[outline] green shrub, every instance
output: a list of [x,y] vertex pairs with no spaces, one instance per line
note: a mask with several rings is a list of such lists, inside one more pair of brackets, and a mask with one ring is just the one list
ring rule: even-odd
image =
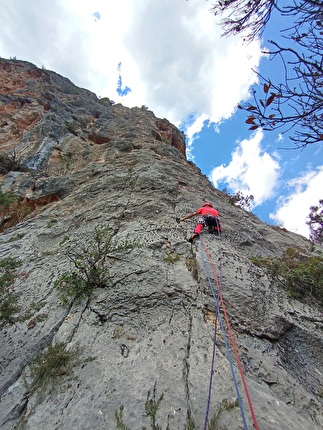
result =
[[0,186],[0,211],[9,208],[10,205],[16,201],[16,198],[12,193],[8,192],[3,192]]
[[254,197],[253,195],[249,195],[245,196],[244,195],[241,191],[239,191],[234,194],[229,193],[225,187],[224,189],[220,190],[227,196],[228,200],[231,205],[236,205],[243,209],[247,211],[251,211],[252,209]]
[[180,259],[180,255],[177,253],[170,253],[166,255],[165,255],[163,259],[166,262],[173,264]]
[[30,367],[31,375],[33,379],[32,388],[40,393],[44,391],[48,387],[54,388],[57,383],[58,378],[64,376],[73,374],[73,369],[78,363],[81,350],[78,346],[74,346],[73,348],[67,349],[67,345],[63,343],[56,343],[58,344],[48,346],[44,353],[31,362]]
[[123,421],[123,410],[124,408],[122,404],[119,409],[119,411],[115,411],[115,417],[117,429],[124,430],[130,430],[130,428],[125,425]]
[[16,277],[16,270],[21,264],[21,262],[13,258],[6,258],[0,261],[0,328],[7,324],[11,325],[16,322],[16,315],[20,310],[18,303],[19,294],[14,292],[13,288],[13,284]]
[[156,385],[155,383],[152,393],[148,390],[147,397],[145,404],[145,413],[147,417],[149,417],[152,430],[162,430],[162,427],[157,424],[156,420],[158,411],[161,403],[163,399],[163,392],[157,401],[156,398]]
[[1,152],[0,155],[0,175],[4,175],[10,172],[11,171],[21,171],[26,170],[23,165],[21,159],[17,154],[15,150],[10,153]]
[[298,248],[288,248],[280,258],[265,258],[259,257],[251,258],[251,261],[259,267],[264,267],[272,276],[280,281],[284,285],[287,290],[289,295],[294,298],[301,298],[307,295],[311,295],[318,299],[323,304],[323,258],[318,256],[309,256],[303,253]]
[[60,297],[63,304],[68,304],[70,298],[79,299],[90,295],[93,288],[87,284],[80,274],[74,271],[72,272],[65,272],[61,275],[59,279],[54,282],[54,287],[58,289],[61,293]]
[[108,228],[95,228],[93,237],[85,243],[78,246],[74,246],[66,251],[66,256],[74,266],[74,270],[62,274],[59,279],[54,282],[54,287],[60,289],[62,302],[67,304],[68,298],[77,299],[85,297],[89,297],[95,288],[102,288],[106,287],[110,273],[109,271],[111,263],[110,260],[116,258],[116,254],[133,248],[135,246],[127,241],[119,243],[114,240],[113,235]]
[[[148,391],[146,400],[145,405],[145,412],[144,416],[150,419],[150,430],[162,430],[162,428],[157,422],[157,413],[160,407],[160,405],[163,399],[163,392],[157,400],[156,396],[156,382],[152,391]],[[117,429],[124,430],[131,430],[125,424],[123,420],[123,415],[124,407],[125,406],[121,405],[118,411],[115,411],[115,416]],[[195,425],[194,418],[190,417],[187,424],[185,425],[184,430],[195,430]],[[168,423],[165,430],[171,430]],[[145,426],[141,430],[148,430]]]
[[49,221],[48,221],[46,226],[47,228],[51,228],[54,224],[58,223],[58,220],[54,218],[50,218]]
[[26,233],[17,233],[17,234],[8,240],[8,242],[12,242],[17,241],[21,239],[25,236]]
[[219,428],[219,424],[218,424],[220,416],[224,411],[229,411],[239,406],[239,404],[238,399],[231,401],[227,399],[223,399],[217,411],[208,424],[208,430],[218,430]]

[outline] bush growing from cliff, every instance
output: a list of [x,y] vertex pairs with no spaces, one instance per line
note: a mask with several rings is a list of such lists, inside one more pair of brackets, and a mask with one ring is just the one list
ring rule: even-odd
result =
[[87,242],[72,247],[67,250],[65,254],[73,266],[73,270],[69,272],[64,272],[56,282],[55,280],[54,287],[60,290],[62,302],[67,303],[69,299],[79,299],[90,296],[95,288],[102,288],[106,287],[109,277],[110,272],[111,260],[118,258],[115,254],[134,248],[134,244],[127,241],[118,243],[109,229],[105,227],[101,228],[99,227],[94,230],[93,236]]
[[16,198],[12,193],[8,192],[3,192],[0,186],[0,211],[2,211],[8,208],[12,203],[16,201]]
[[[157,422],[157,413],[159,409],[161,401],[163,400],[163,393],[157,401],[156,398],[156,385],[155,383],[152,394],[148,390],[147,399],[145,405],[145,416],[150,419],[151,430],[162,430],[162,428]],[[122,404],[115,412],[115,417],[117,429],[122,430],[129,430],[131,429],[125,425],[123,417],[124,406]],[[168,424],[165,430],[170,430]],[[146,430],[146,427],[143,427],[143,430]]]
[[251,195],[244,196],[242,192],[240,191],[239,191],[234,194],[229,193],[225,187],[222,191],[228,198],[230,204],[238,206],[243,209],[247,211],[251,211],[254,198],[254,197],[255,196]]
[[[157,413],[159,410],[161,403],[163,399],[163,392],[157,400],[156,395],[156,382],[152,391],[148,390],[147,397],[145,404],[145,411],[144,416],[148,418],[150,422],[150,430],[162,430],[162,426],[157,422]],[[223,399],[213,417],[208,421],[207,430],[216,430],[220,429],[219,424],[219,419],[222,414],[226,412],[229,412],[238,407],[239,405],[238,399],[231,400]],[[116,427],[120,430],[129,430],[131,429],[125,425],[123,414],[124,410],[124,406],[122,404],[115,412]],[[195,430],[196,426],[195,422],[192,416],[190,416],[186,425],[183,430]],[[171,430],[168,423],[165,430]],[[145,426],[141,430],[148,430]]]
[[312,206],[310,207],[310,211],[309,218],[307,222],[309,226],[310,230],[310,240],[315,243],[319,244],[323,244],[323,199],[320,199],[318,205]]
[[301,298],[308,295],[311,295],[319,300],[323,305],[323,258],[318,256],[308,256],[303,254],[299,249],[293,248],[288,248],[284,253],[281,258],[269,258],[255,257],[250,260],[259,267],[264,267],[272,276],[280,281],[286,288],[290,296],[296,298]]
[[65,343],[56,343],[58,344],[48,346],[44,353],[32,361],[30,365],[30,371],[33,379],[32,388],[40,393],[41,393],[48,387],[55,387],[58,378],[63,376],[72,375],[73,369],[78,363],[81,351],[79,347],[75,346],[69,349]]
[[0,153],[0,173],[1,175],[5,175],[11,171],[21,171],[26,170],[24,167],[20,158],[17,154],[15,150],[10,153],[6,153],[4,152]]
[[178,261],[180,260],[180,255],[178,253],[174,252],[168,254],[167,255],[166,253],[163,259],[165,263],[166,262],[173,264]]
[[124,408],[122,404],[119,409],[119,411],[115,411],[115,415],[116,425],[117,429],[122,430],[130,430],[130,428],[125,425],[123,419],[123,412]]
[[0,261],[0,328],[7,324],[11,325],[16,322],[16,315],[20,310],[18,303],[19,295],[14,292],[13,285],[14,281],[16,277],[16,270],[21,264],[21,262],[15,259],[11,258],[6,258]]

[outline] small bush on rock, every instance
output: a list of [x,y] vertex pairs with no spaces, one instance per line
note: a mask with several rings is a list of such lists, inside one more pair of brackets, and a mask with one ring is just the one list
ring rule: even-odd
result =
[[21,171],[26,170],[24,167],[20,158],[14,150],[13,152],[9,153],[3,153],[5,152],[0,153],[0,173],[1,175],[5,175],[11,171]]
[[3,192],[0,186],[0,211],[2,211],[8,208],[12,203],[16,201],[16,198],[12,193],[8,192]]
[[[145,411],[144,415],[150,420],[150,430],[162,430],[162,426],[157,423],[157,412],[159,411],[160,405],[163,399],[163,392],[157,400],[156,395],[156,382],[151,393],[150,389],[147,394],[147,398],[145,404]],[[123,416],[124,406],[122,404],[119,409],[115,411],[115,415],[116,425],[117,429],[122,430],[131,430],[124,424]],[[191,417],[188,421],[183,430],[195,430],[196,428],[195,423],[193,418]],[[171,430],[168,423],[165,430]],[[141,430],[147,430],[147,427],[143,426]]]
[[57,379],[65,375],[71,375],[74,368],[78,363],[81,350],[77,345],[67,350],[67,345],[64,343],[58,343],[54,345],[49,345],[43,354],[32,361],[30,365],[30,369],[33,380],[33,389],[38,391],[40,393],[44,391],[47,387],[53,387],[57,384]]
[[253,195],[249,195],[245,196],[244,195],[241,191],[239,191],[234,194],[229,193],[225,187],[222,191],[228,198],[228,200],[231,205],[235,205],[247,211],[251,211],[252,209],[254,197]]
[[80,299],[85,297],[89,297],[95,288],[102,288],[106,287],[109,276],[110,260],[116,258],[116,254],[134,248],[134,245],[127,241],[119,243],[113,239],[113,235],[108,228],[95,228],[93,237],[85,243],[74,246],[68,249],[65,254],[75,268],[72,271],[63,273],[58,280],[55,281],[54,285],[61,293],[61,298],[63,303],[67,303],[69,298],[76,299]]
[[117,429],[122,430],[130,430],[130,428],[125,425],[123,419],[123,410],[124,408],[122,404],[119,409],[119,411],[115,411],[115,415],[116,425]]
[[21,264],[21,262],[13,258],[6,258],[0,261],[0,328],[7,324],[11,325],[15,323],[17,319],[16,315],[20,310],[18,303],[19,294],[14,292],[13,285],[14,281],[16,277],[16,270]]
[[252,262],[259,267],[264,267],[272,276],[280,281],[286,288],[290,296],[299,299],[307,295],[311,295],[318,299],[323,304],[323,258],[318,256],[310,256],[306,255],[296,248],[288,248],[284,253],[281,258],[269,258],[256,257],[251,259]]
[[180,259],[180,255],[177,253],[173,252],[173,253],[166,254],[163,259],[166,262],[173,264],[179,260]]

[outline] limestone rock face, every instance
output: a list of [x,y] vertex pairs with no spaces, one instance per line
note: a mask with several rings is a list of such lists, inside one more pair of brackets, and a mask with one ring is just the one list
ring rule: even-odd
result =
[[[1,113],[0,151],[14,151],[21,168],[2,175],[2,191],[17,195],[16,206],[1,220],[0,259],[10,258],[21,261],[11,287],[18,296],[14,324],[3,324],[1,331],[0,427],[5,430],[17,428],[35,430],[139,429],[150,428],[151,416],[144,408],[148,397],[151,406],[162,397],[155,419],[162,429],[203,429],[209,400],[209,422],[213,419],[213,428],[236,430],[244,428],[229,360],[235,373],[247,427],[253,429],[253,421],[226,325],[222,306],[218,319],[211,285],[216,290],[216,278],[219,283],[255,416],[260,430],[295,429],[322,429],[322,314],[314,300],[300,301],[288,297],[286,291],[264,271],[251,263],[250,256],[280,256],[287,247],[297,247],[310,254],[310,243],[301,236],[266,225],[253,215],[231,205],[227,196],[215,189],[195,165],[186,160],[184,136],[165,119],[158,119],[148,110],[115,105],[108,99],[97,99],[93,93],[75,86],[65,78],[25,62],[0,59]],[[62,304],[59,290],[53,285],[65,273],[76,269],[66,255],[91,245],[96,230],[107,228],[117,244],[132,243],[105,259],[109,272],[103,284],[94,288],[91,295]],[[54,380],[41,388],[35,379],[35,359],[45,357],[49,347],[64,343],[67,351],[80,350],[71,374],[62,367]],[[175,219],[195,211],[204,200],[212,201],[219,211],[223,230],[221,239],[205,232],[192,247],[187,241],[195,225],[194,219],[178,224]],[[216,337],[214,368],[211,372],[215,327]],[[210,375],[213,389],[209,396]]]

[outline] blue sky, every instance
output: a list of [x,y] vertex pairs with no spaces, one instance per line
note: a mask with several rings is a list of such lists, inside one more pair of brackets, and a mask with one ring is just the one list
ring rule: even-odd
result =
[[[252,194],[255,198],[255,204],[252,211],[261,219],[270,224],[280,225],[298,233],[308,236],[308,227],[305,222],[311,205],[318,204],[318,200],[322,198],[323,176],[322,172],[323,156],[322,146],[316,145],[308,146],[302,150],[296,149],[288,137],[292,132],[282,134],[281,131],[251,132],[245,121],[247,117],[247,113],[238,109],[230,118],[216,125],[206,121],[202,129],[194,138],[190,152],[192,157],[204,174],[208,175],[215,186],[220,189],[226,188],[230,192],[242,191],[244,195]],[[262,48],[266,49],[271,47],[267,40],[275,40],[285,46],[284,33],[278,30],[289,28],[291,24],[290,17],[284,17],[275,11],[262,36]],[[259,63],[257,70],[260,74],[276,83],[282,82],[283,74],[281,59],[264,56]],[[263,86],[256,83],[251,88],[261,93]],[[247,147],[252,154],[246,152]]]
[[14,57],[25,60],[54,71],[68,78],[77,85],[90,90],[100,97],[107,97],[128,107],[147,105],[158,117],[167,118],[187,133],[187,155],[219,189],[226,187],[230,193],[239,191],[255,196],[253,211],[262,220],[308,236],[306,221],[310,206],[316,204],[322,198],[323,168],[322,146],[314,145],[303,150],[283,150],[279,148],[291,146],[286,135],[282,137],[278,132],[262,133],[260,129],[252,133],[245,122],[246,114],[236,108],[239,103],[247,100],[258,80],[252,68],[273,79],[281,75],[281,65],[277,62],[268,61],[261,53],[262,48],[268,46],[267,39],[278,37],[281,18],[277,15],[262,38],[246,45],[239,37],[221,38],[221,29],[210,12],[212,1],[197,0],[43,0],[0,0],[2,23],[0,30],[0,56],[5,58]]

